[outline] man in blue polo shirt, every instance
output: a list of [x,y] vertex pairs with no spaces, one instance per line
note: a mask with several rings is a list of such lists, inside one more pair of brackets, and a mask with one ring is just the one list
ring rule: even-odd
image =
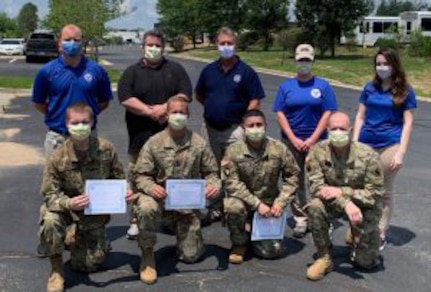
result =
[[[208,138],[212,150],[218,163],[220,164],[226,147],[240,139],[244,139],[244,132],[240,126],[243,116],[247,110],[259,109],[260,100],[265,97],[264,91],[259,78],[256,72],[239,58],[235,53],[236,36],[233,30],[225,27],[220,29],[216,37],[220,58],[214,62],[206,66],[201,73],[195,90],[196,94],[196,98],[204,107],[204,123],[202,129],[202,136]],[[219,216],[221,212],[210,212],[215,217]]]
[[[110,81],[105,69],[93,61],[87,59],[82,53],[82,48],[83,36],[82,31],[78,26],[70,24],[62,28],[59,43],[60,56],[56,59],[43,66],[38,73],[34,82],[32,100],[36,109],[40,112],[45,115],[45,123],[48,129],[44,142],[46,160],[49,160],[55,148],[56,148],[64,142],[68,134],[67,128],[65,124],[66,118],[66,109],[70,106],[79,102],[87,103],[92,109],[94,114],[93,129],[97,121],[97,115],[109,106],[109,101],[113,98],[112,94]],[[39,244],[37,251],[39,256],[46,256],[46,251],[44,247]],[[40,211],[41,219],[46,211],[43,206]]]
[[32,100],[37,110],[45,115],[45,123],[49,130],[46,136],[45,145],[46,159],[48,160],[56,146],[62,143],[67,135],[67,129],[65,123],[65,115],[67,107],[78,102],[83,102],[91,106],[95,116],[93,128],[97,121],[96,117],[99,113],[108,107],[110,101],[113,97],[109,78],[104,68],[82,55],[82,45],[83,39],[81,29],[75,25],[67,25],[62,28],[59,43],[60,56],[56,59],[43,66],[38,73],[34,82]]

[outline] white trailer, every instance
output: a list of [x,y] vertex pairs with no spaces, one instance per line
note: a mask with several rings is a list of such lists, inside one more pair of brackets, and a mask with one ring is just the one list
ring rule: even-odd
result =
[[[431,11],[410,11],[401,13],[400,15],[395,17],[381,16],[367,16],[358,21],[358,24],[354,30],[355,37],[355,41],[358,45],[367,46],[374,46],[376,42],[379,38],[392,38],[394,31],[399,32],[403,38],[402,41],[407,43],[409,40],[409,36],[412,32],[417,30],[421,31],[424,36],[431,36]],[[347,41],[347,39],[343,36],[340,41],[344,45]]]

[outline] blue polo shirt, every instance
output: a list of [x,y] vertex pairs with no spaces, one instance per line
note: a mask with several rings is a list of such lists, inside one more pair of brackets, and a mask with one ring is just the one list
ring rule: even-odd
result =
[[[335,95],[333,89],[327,81],[318,77],[314,77],[308,81],[302,82],[295,78],[285,80],[280,87],[275,98],[273,109],[274,112],[283,112],[295,136],[302,140],[309,138],[315,130],[324,112],[337,110],[337,104]],[[325,131],[319,139],[327,138]],[[287,138],[285,134],[281,131],[282,137]]]
[[394,144],[400,143],[404,120],[404,111],[415,108],[417,105],[415,93],[411,87],[408,88],[408,94],[403,104],[399,106],[395,106],[392,100],[392,95],[390,90],[385,91],[380,87],[375,85],[370,81],[364,88],[360,96],[360,103],[364,105],[366,108],[363,124],[359,137],[359,141],[365,143],[374,148],[380,148],[390,146]]
[[96,123],[96,118],[99,113],[98,103],[111,100],[113,97],[109,78],[105,69],[93,61],[83,57],[79,65],[75,68],[68,66],[62,56],[44,65],[38,73],[34,81],[32,101],[35,103],[48,104],[48,111],[45,117],[45,123],[50,130],[63,134],[67,134],[67,129],[65,125],[65,117],[67,107],[78,102],[83,102],[89,105],[93,109],[94,115],[94,126]]
[[242,61],[237,56],[238,60],[233,67],[228,72],[224,72],[220,60],[218,60],[206,66],[202,71],[195,89],[196,93],[204,98],[204,120],[212,127],[221,130],[228,128],[233,125],[241,123],[242,117],[246,111],[250,101],[254,99],[263,99],[265,96],[263,88],[257,73],[249,66]]

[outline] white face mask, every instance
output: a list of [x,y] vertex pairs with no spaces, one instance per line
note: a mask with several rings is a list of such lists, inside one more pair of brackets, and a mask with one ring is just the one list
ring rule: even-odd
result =
[[392,68],[391,66],[387,66],[383,65],[381,66],[376,66],[376,72],[379,77],[383,80],[387,79],[391,76],[392,72]]
[[245,135],[247,138],[248,139],[253,142],[259,142],[263,140],[265,136],[265,127],[253,127],[249,128],[245,128]]
[[156,63],[161,60],[162,54],[162,50],[160,47],[154,46],[145,46],[144,49],[144,58],[148,60],[148,61],[152,63]]
[[174,114],[169,114],[168,119],[168,123],[170,127],[174,130],[181,130],[185,128],[187,124],[187,122],[188,116],[184,114],[180,113],[172,113]]
[[235,46],[231,45],[219,45],[218,48],[219,53],[221,57],[221,58],[228,59],[234,56],[235,52]]
[[72,139],[78,141],[82,141],[86,139],[90,136],[91,132],[91,128],[90,124],[83,123],[80,123],[76,124],[72,124],[68,125],[68,130],[70,135]]
[[312,70],[313,63],[309,61],[297,61],[296,64],[296,70],[298,74],[310,74]]
[[345,147],[350,141],[350,138],[349,131],[341,130],[337,129],[339,130],[335,130],[329,131],[329,139],[332,146],[339,148]]

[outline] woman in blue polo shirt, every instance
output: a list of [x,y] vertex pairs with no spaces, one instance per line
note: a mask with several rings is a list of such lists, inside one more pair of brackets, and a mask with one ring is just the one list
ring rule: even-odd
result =
[[389,226],[389,222],[392,209],[392,195],[395,178],[403,163],[404,155],[408,147],[413,123],[413,109],[416,108],[416,99],[414,91],[408,83],[399,58],[397,54],[394,50],[388,48],[379,50],[374,59],[375,67],[375,74],[374,79],[365,86],[360,96],[360,102],[355,122],[353,134],[353,138],[372,147],[379,153],[384,172],[385,188],[385,193],[383,211],[379,225],[381,241],[380,250],[383,250],[386,244],[386,233]]
[[280,86],[273,105],[273,111],[276,112],[278,122],[280,126],[282,138],[293,154],[300,169],[299,187],[296,193],[295,199],[291,206],[292,211],[295,221],[295,226],[293,234],[296,237],[302,237],[306,234],[307,228],[307,217],[303,207],[307,201],[305,190],[304,165],[306,155],[311,146],[312,146],[321,139],[326,138],[326,126],[331,112],[337,110],[337,105],[335,96],[332,88],[326,80],[314,76],[311,72],[314,59],[314,50],[312,46],[308,44],[300,44],[295,51],[295,61],[297,72],[297,77],[287,80]]

